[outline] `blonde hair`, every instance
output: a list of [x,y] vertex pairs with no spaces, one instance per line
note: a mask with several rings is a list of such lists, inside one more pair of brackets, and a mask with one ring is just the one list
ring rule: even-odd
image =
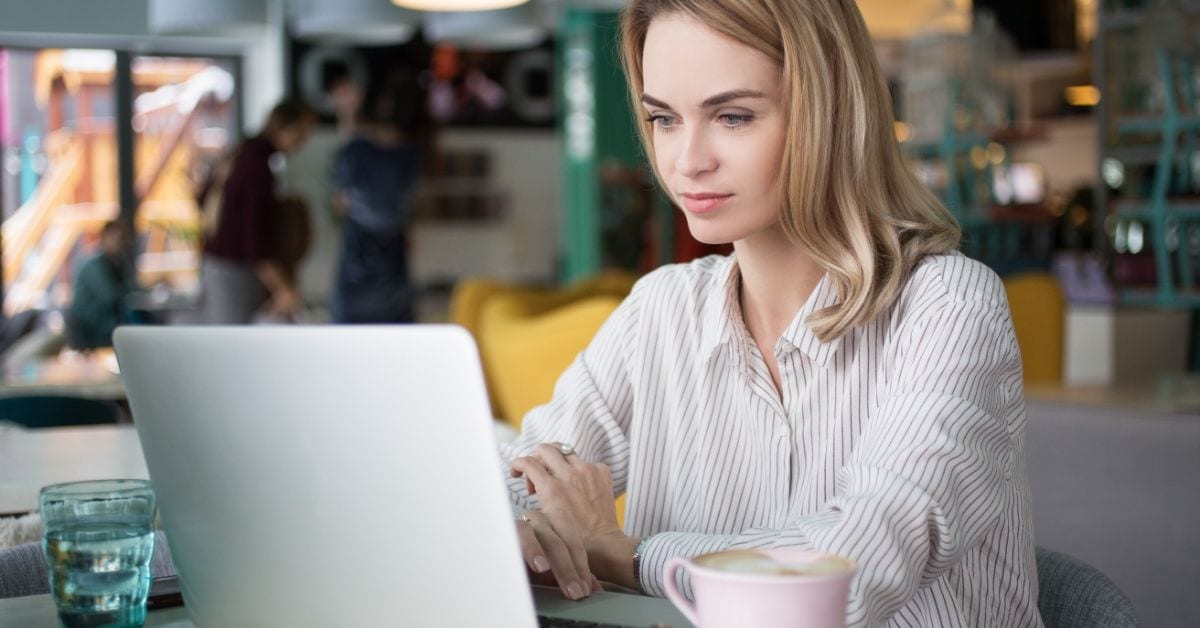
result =
[[[944,205],[917,180],[902,158],[894,133],[891,99],[863,19],[853,0],[632,0],[622,16],[622,59],[635,112],[640,109],[643,87],[642,54],[649,25],[658,15],[679,14],[689,16],[719,33],[766,55],[781,66],[783,102],[788,120],[779,191],[785,207],[779,222],[786,235],[809,253],[828,274],[838,294],[838,303],[813,314],[806,322],[821,340],[827,341],[877,317],[895,302],[910,271],[924,256],[956,250],[961,229]],[[643,145],[654,164],[651,122],[644,120],[639,127]]]

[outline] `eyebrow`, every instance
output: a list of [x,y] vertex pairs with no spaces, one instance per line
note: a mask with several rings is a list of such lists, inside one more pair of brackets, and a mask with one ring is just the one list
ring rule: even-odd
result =
[[[759,91],[742,89],[740,90],[732,90],[720,93],[706,99],[701,103],[701,107],[706,109],[719,106],[734,100],[747,98],[756,99],[761,99],[766,98],[765,94]],[[642,98],[642,102],[649,105],[666,109],[672,108],[664,102],[648,94],[643,93]]]

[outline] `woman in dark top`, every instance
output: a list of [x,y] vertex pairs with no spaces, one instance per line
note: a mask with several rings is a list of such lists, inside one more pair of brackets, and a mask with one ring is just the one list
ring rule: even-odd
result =
[[283,263],[277,236],[282,230],[282,212],[272,165],[273,154],[293,154],[303,145],[316,122],[316,116],[310,108],[298,101],[285,101],[272,109],[260,134],[246,140],[239,146],[223,179],[216,177],[208,194],[219,193],[219,198],[213,199],[202,196],[202,204],[218,215],[206,217],[206,223],[215,225],[208,234],[203,251],[201,321],[210,324],[248,324],[266,306],[266,314],[286,318],[300,309],[301,301],[292,271]]

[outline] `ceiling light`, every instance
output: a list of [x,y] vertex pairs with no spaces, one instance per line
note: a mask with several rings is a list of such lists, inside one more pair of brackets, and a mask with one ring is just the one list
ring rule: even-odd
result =
[[393,4],[405,8],[414,10],[436,12],[455,12],[478,11],[501,9],[512,7],[527,3],[530,0],[390,0]]
[[432,43],[447,43],[467,50],[514,50],[533,47],[542,42],[548,35],[547,27],[533,4],[527,4],[506,9],[469,12],[436,12],[427,14],[424,23],[424,33],[426,40]]
[[374,45],[389,45],[405,43],[412,37],[420,23],[421,17],[419,13],[396,6],[389,0],[305,0],[297,5],[294,11],[293,22],[294,31],[299,38],[330,43],[348,43]]
[[266,3],[261,0],[206,0],[200,3],[193,0],[151,0],[147,6],[149,29],[156,34],[187,35],[212,35],[216,34],[247,35],[259,33],[267,23]]

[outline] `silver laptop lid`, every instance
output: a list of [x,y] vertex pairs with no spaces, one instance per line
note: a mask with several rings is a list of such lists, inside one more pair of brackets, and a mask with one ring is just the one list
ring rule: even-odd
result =
[[117,330],[114,346],[190,614],[199,626],[339,626],[384,625],[533,627],[536,621],[494,442],[488,403],[475,345],[464,329],[450,326],[397,327],[130,327]]

